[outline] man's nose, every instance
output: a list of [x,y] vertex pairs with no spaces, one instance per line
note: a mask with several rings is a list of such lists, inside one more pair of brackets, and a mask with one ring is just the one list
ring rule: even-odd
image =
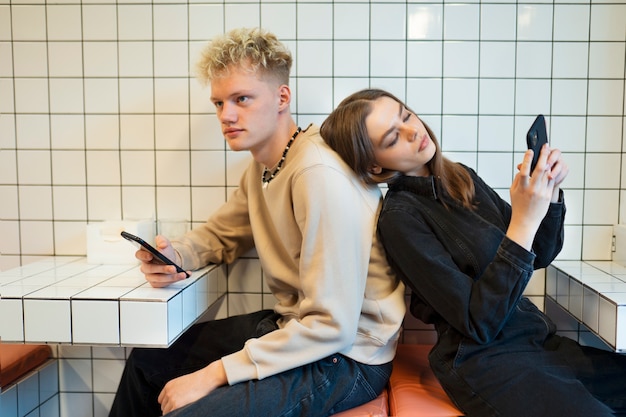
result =
[[218,117],[221,122],[226,123],[232,122],[236,121],[236,112],[234,106],[224,103],[218,113]]

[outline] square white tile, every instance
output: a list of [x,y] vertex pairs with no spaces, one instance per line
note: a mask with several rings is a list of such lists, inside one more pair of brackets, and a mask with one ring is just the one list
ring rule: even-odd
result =
[[[409,41],[406,46],[407,76],[412,77],[441,77],[443,69],[443,43],[436,41]],[[436,99],[440,94],[436,97],[428,96],[432,99]],[[412,79],[408,79],[407,82],[412,82]]]
[[26,299],[24,302],[24,316],[25,338],[30,341],[69,343],[71,342],[71,320],[70,303],[68,299]]
[[517,18],[517,40],[551,41],[553,28],[552,24],[553,18],[553,12],[552,5],[536,4],[523,4],[518,7]]
[[50,79],[49,85],[50,91],[49,95],[50,103],[50,111],[53,113],[66,113],[83,114],[83,103],[84,97],[82,80],[77,78],[68,78],[66,79]]
[[[424,114],[437,114],[441,113],[442,93],[442,80],[437,78],[416,78],[416,79],[407,79],[407,105],[420,116]],[[422,100],[422,97],[429,97],[429,100]]]
[[182,40],[187,39],[188,31],[188,12],[186,4],[158,4],[153,6],[153,35],[155,40]]
[[119,111],[118,104],[119,100],[118,93],[118,79],[100,78],[88,78],[84,80],[84,100],[85,112],[90,113],[116,113]]
[[[203,43],[224,31],[223,27],[224,23],[222,17],[224,13],[224,6],[221,4],[189,4],[189,39],[203,41]],[[286,16],[282,8],[280,13],[271,13],[273,19],[280,20],[280,16]],[[269,25],[279,38],[281,39],[284,37],[275,32],[273,25]],[[194,62],[198,58],[194,56],[193,58]],[[268,27],[264,23],[263,27]]]
[[120,210],[121,204],[120,186],[87,186],[87,198],[89,221],[102,221],[121,218],[121,214]]
[[588,56],[589,44],[581,42],[553,42],[552,69],[552,76],[555,78],[586,78],[588,73]]
[[28,5],[18,5],[11,7],[10,17],[11,23],[4,27],[12,29],[12,39],[20,41],[39,40],[46,40],[47,35],[46,30],[46,6],[34,4]]
[[615,189],[619,188],[619,184],[621,163],[621,159],[619,154],[604,153],[589,153],[585,155],[585,188],[610,189]]
[[586,80],[565,80],[555,79],[552,83],[552,113],[563,115],[585,115],[587,112],[587,98],[588,84]]
[[519,44],[512,42],[498,42],[480,41],[480,48],[479,73],[481,77],[514,78],[516,69],[516,49],[519,49]]
[[361,3],[333,3],[333,23],[334,27],[333,36],[334,40],[341,39],[368,39],[370,32],[369,24],[370,20],[370,5]]
[[188,50],[186,42],[178,41],[162,41],[154,43],[153,49],[154,53],[154,75],[157,77],[185,77],[190,74]]
[[189,110],[189,102],[188,83],[186,79],[158,78],[154,80],[155,86],[155,113],[187,114]]
[[188,115],[155,115],[155,145],[157,149],[178,150],[189,150],[189,119]]
[[378,40],[401,40],[406,39],[406,8],[405,4],[382,3],[383,4],[372,3],[370,7],[370,38]]
[[117,37],[117,12],[116,5],[110,4],[102,4],[96,5],[92,4],[82,5],[82,20],[83,40],[115,40]]
[[624,28],[626,25],[626,5],[622,4],[592,4],[591,8],[590,41],[624,41]]
[[455,114],[476,114],[478,111],[478,79],[443,79],[443,112]]
[[120,124],[119,117],[118,115],[88,114],[85,117],[85,143],[87,149],[105,149],[114,150],[118,147]]
[[83,61],[84,75],[90,77],[114,77],[118,75],[118,44],[115,42],[106,41],[108,42],[83,42]]
[[154,72],[154,64],[152,44],[151,42],[141,41],[134,41],[130,42],[120,42],[118,47],[119,49],[119,75],[122,77],[151,77]]
[[72,311],[72,342],[80,344],[119,344],[120,340],[119,325],[119,304],[117,300],[97,300],[91,299],[87,300],[75,299],[71,301]]
[[477,77],[479,68],[479,44],[475,41],[447,41],[443,43],[443,77]]
[[81,18],[81,6],[77,4],[52,4],[47,7],[46,12],[47,34],[49,40],[77,41],[81,39],[82,35]]
[[27,185],[18,187],[19,193],[20,215],[20,219],[35,220],[44,220],[52,216],[52,198],[50,186],[25,186]]
[[[43,78],[16,78],[14,81],[15,107],[15,111],[21,113],[49,113],[48,96],[48,81]],[[0,110],[9,113],[13,112],[13,102],[10,103],[10,107],[2,102],[5,100],[0,100]],[[5,90],[3,81],[0,85],[1,95],[7,99],[11,97],[10,91]]]
[[[41,149],[48,149],[50,138],[50,119],[48,115],[38,114],[17,114],[15,118],[16,140],[17,149],[40,149],[32,152],[42,152]],[[30,175],[40,176],[44,174],[41,173],[34,173]],[[3,152],[7,151],[3,148]]]
[[225,183],[225,174],[226,170],[225,163],[223,156],[223,152],[219,151],[193,151],[191,154],[191,185],[196,186],[223,186]]
[[586,5],[569,4],[565,5],[554,5],[554,41],[587,41],[589,32],[589,17],[590,7]]
[[481,6],[480,13],[480,28],[481,40],[515,40],[516,33],[515,32],[517,14],[516,13],[516,5],[512,4],[486,4]]
[[623,59],[620,59],[620,56],[624,56],[625,50],[625,42],[595,42],[589,44],[589,78],[604,78],[623,79],[624,73],[624,68],[625,64]]
[[332,38],[332,31],[333,27],[331,23],[333,14],[332,4],[316,3],[296,3],[297,23],[296,22],[297,37],[299,40],[306,39],[328,39]]
[[224,17],[223,19],[224,23],[224,30],[227,31],[241,27],[255,27],[259,26],[260,18],[260,11],[257,3],[244,4],[234,4],[230,3],[225,4]]
[[84,146],[85,142],[85,131],[84,116],[72,114],[73,115],[50,115],[50,145],[52,149],[63,149],[80,148]]
[[504,115],[514,114],[515,81],[512,79],[481,79],[479,89],[479,111],[481,114]]
[[333,72],[334,76],[367,76],[369,73],[369,42],[365,41],[338,41],[333,42]]
[[120,168],[119,153],[114,151],[102,150],[86,150],[87,181],[89,185],[116,185],[120,184]]
[[190,198],[191,192],[188,186],[183,187],[179,186],[168,186],[164,187],[158,186],[156,189],[156,211],[161,218],[188,218],[190,211]]
[[477,123],[478,121],[476,116],[442,116],[442,134],[440,138],[440,144],[444,152],[455,151],[477,151]]
[[122,115],[120,118],[120,145],[121,149],[130,149],[134,150],[147,149],[149,150],[154,149],[154,123],[155,115],[150,115],[132,114],[130,115]]
[[479,5],[475,4],[444,4],[444,14],[445,18],[443,24],[444,39],[449,40],[475,40],[479,39],[480,11]]
[[[19,42],[13,44],[13,74],[17,77],[45,77],[48,75],[47,71],[46,52],[46,42]],[[9,54],[8,58],[11,58]],[[11,51],[7,48],[9,52]]]
[[588,85],[588,113],[591,115],[612,115],[619,116],[624,114],[624,98],[625,84],[623,79],[617,80],[600,80],[590,79]]
[[189,171],[190,167],[190,156],[188,151],[156,151],[156,179],[158,184],[166,186],[186,186],[190,185]]

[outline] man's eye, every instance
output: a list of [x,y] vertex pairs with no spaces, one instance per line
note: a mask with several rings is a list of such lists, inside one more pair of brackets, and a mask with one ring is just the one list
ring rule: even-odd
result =
[[216,108],[219,108],[223,106],[223,102],[219,101],[217,101],[213,103]]
[[243,103],[247,101],[248,101],[249,97],[247,96],[242,96],[238,98],[238,102]]

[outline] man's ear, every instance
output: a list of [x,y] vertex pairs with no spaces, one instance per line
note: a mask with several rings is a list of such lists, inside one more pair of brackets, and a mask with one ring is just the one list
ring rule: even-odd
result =
[[372,164],[368,170],[371,174],[377,175],[382,173],[382,167],[379,166],[375,164]]
[[283,84],[279,88],[279,106],[281,110],[284,110],[285,108],[289,108],[291,100],[291,91],[288,85]]

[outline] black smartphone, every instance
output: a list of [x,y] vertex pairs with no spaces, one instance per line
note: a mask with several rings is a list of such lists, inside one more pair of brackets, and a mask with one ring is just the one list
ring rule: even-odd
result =
[[177,272],[181,272],[185,273],[187,279],[190,275],[178,265],[172,261],[151,245],[139,237],[124,231],[121,231],[121,236],[137,246],[138,245],[149,251],[157,260],[165,264],[175,266]]
[[528,149],[533,149],[533,158],[530,171],[531,175],[535,168],[541,149],[544,144],[548,142],[546,126],[545,120],[544,116],[540,114],[536,118],[527,133],[526,141]]

